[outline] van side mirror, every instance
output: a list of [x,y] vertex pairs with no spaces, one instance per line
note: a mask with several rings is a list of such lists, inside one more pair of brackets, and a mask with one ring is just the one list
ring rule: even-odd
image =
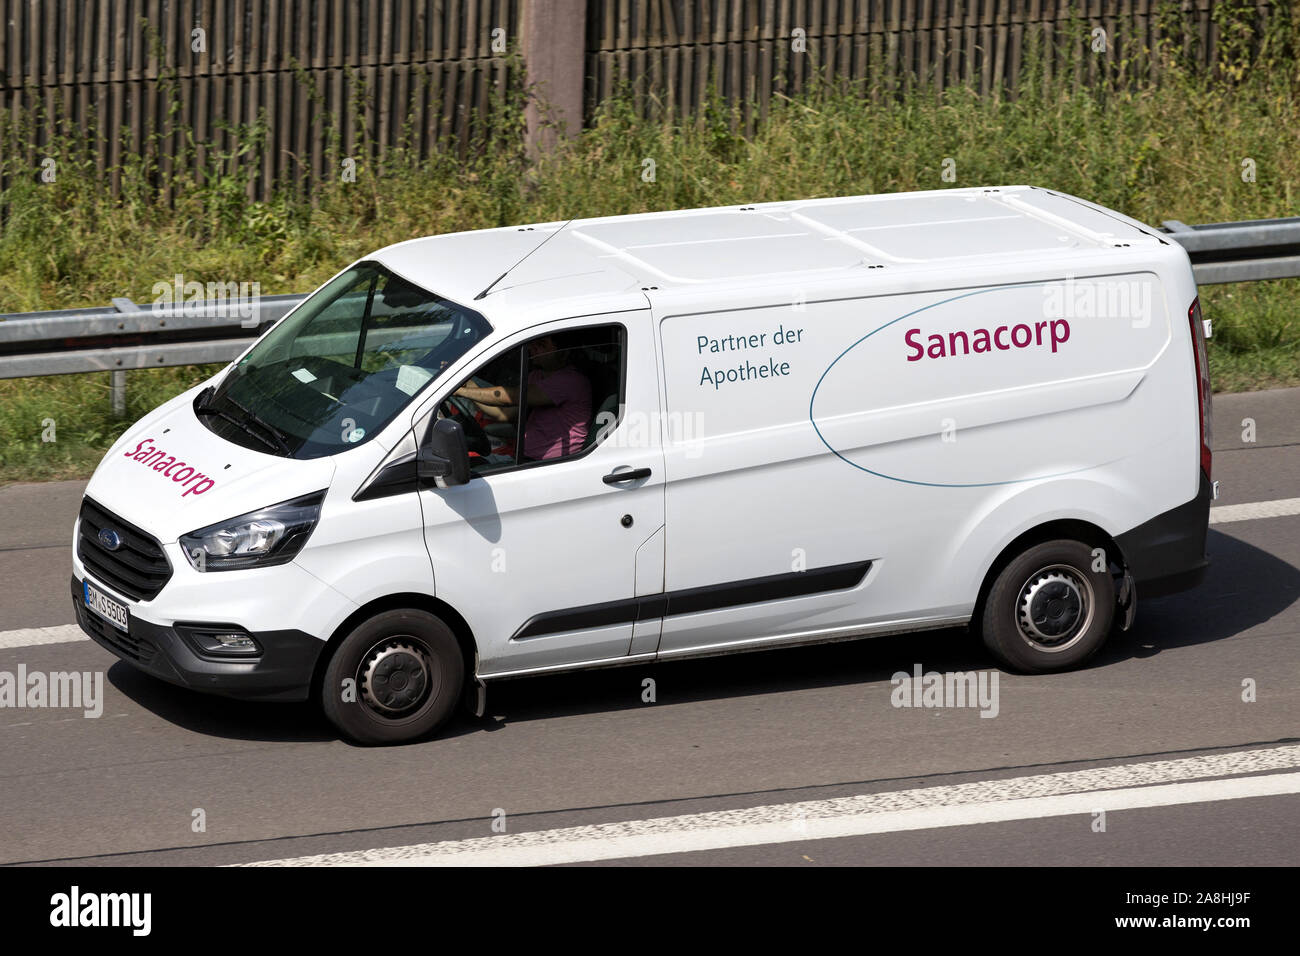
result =
[[443,418],[434,421],[419,449],[417,459],[417,472],[420,479],[443,478],[447,485],[466,484],[470,479],[467,442],[461,424],[451,419]]

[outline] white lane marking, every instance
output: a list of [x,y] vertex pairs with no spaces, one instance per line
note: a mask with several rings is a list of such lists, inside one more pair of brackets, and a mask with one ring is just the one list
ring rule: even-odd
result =
[[1211,507],[1209,514],[1209,524],[1215,524],[1237,521],[1288,516],[1300,514],[1300,498],[1290,498],[1269,501]]
[[538,844],[510,843],[509,837],[434,844],[423,854],[396,859],[330,861],[311,858],[283,861],[278,865],[327,865],[331,862],[353,865],[441,866],[531,866],[575,863],[869,835],[873,834],[1062,816],[1300,793],[1300,773],[1219,781],[1187,783],[927,809],[907,810],[867,816],[859,815],[808,821],[797,829],[788,821],[632,835],[598,833],[590,836],[551,830],[552,841]]
[[[84,716],[57,718],[46,721],[36,721],[0,724],[0,732],[12,729],[39,725],[44,726],[61,723],[70,723],[89,719]],[[126,713],[101,715],[99,719],[128,717],[132,715]]]
[[248,864],[252,866],[331,865],[405,866],[530,865],[578,862],[810,840],[1063,815],[1300,792],[1300,772],[1214,780],[1196,779],[1300,767],[1300,745],[1188,758],[795,803],[412,845],[308,856]]
[[44,627],[20,629],[0,632],[0,649],[4,649],[88,640],[88,636],[76,624]]

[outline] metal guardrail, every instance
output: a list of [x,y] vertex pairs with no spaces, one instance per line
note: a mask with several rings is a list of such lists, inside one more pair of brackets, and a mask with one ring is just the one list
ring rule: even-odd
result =
[[1291,218],[1218,223],[1189,226],[1177,220],[1168,220],[1161,223],[1165,233],[1185,248],[1191,258],[1197,283],[1201,285],[1295,277],[1300,276],[1300,217]]
[[247,300],[230,299],[219,302],[194,302],[162,307],[137,305],[126,298],[114,299],[111,309],[81,309],[0,315],[0,379],[100,371],[124,372],[128,370],[230,361],[247,348],[250,340],[263,332],[305,298],[301,295],[280,295]]
[[[279,295],[253,299],[141,307],[127,299],[114,299],[111,307],[0,315],[0,379],[104,371],[119,373],[114,375],[114,407],[121,407],[126,370],[231,361],[243,351],[249,343],[300,302],[303,295]],[[1190,255],[1197,283],[1206,284],[1300,277],[1300,217],[1189,226],[1173,219],[1162,223],[1164,234],[1184,246]]]

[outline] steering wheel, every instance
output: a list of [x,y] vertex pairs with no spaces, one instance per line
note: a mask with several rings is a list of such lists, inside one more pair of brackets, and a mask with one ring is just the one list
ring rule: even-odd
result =
[[473,415],[468,414],[449,399],[445,399],[439,407],[441,417],[452,419],[460,423],[465,433],[468,450],[482,456],[488,456],[491,452],[491,441],[486,432]]

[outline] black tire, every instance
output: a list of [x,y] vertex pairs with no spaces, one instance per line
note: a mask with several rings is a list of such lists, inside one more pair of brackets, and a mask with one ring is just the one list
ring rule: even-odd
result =
[[412,741],[428,735],[444,724],[460,699],[465,679],[463,654],[451,629],[437,616],[414,608],[386,611],[361,623],[337,646],[326,668],[321,688],[321,704],[326,716],[345,737],[360,744],[391,744]]
[[1101,647],[1112,628],[1116,602],[1115,584],[1108,568],[1094,572],[1093,546],[1074,540],[1052,540],[1031,547],[1009,563],[997,577],[986,598],[981,619],[982,638],[986,646],[1001,664],[1014,671],[1038,673],[1066,670],[1082,664]]

